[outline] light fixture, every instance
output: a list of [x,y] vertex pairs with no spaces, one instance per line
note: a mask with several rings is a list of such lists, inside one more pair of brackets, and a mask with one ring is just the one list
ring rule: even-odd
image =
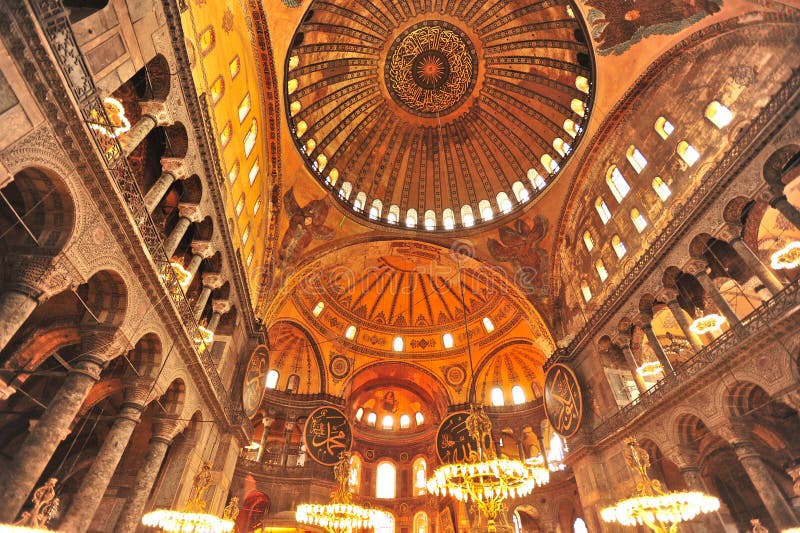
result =
[[192,274],[180,263],[173,260],[170,264],[172,268],[175,273],[178,283],[185,289],[190,283],[192,279]]
[[702,514],[713,512],[719,509],[720,504],[718,499],[698,491],[664,492],[658,479],[651,479],[647,473],[650,464],[648,451],[638,446],[635,438],[631,437],[624,440],[626,447],[625,459],[629,466],[635,469],[641,479],[637,486],[637,496],[618,502],[613,506],[601,510],[601,517],[606,522],[616,522],[624,526],[645,525],[657,533],[676,533],[678,523],[689,521]]
[[648,362],[644,362],[641,366],[637,368],[637,373],[642,377],[651,377],[656,376],[661,373],[663,373],[663,369],[661,363],[652,361]]
[[722,315],[712,313],[698,318],[691,324],[689,329],[696,334],[702,334],[709,333],[720,330],[722,325],[727,321]]
[[204,494],[211,484],[212,475],[209,463],[204,463],[195,477],[192,486],[192,496],[187,503],[183,511],[164,509],[157,509],[144,515],[142,519],[142,524],[149,527],[158,528],[163,532],[174,533],[227,533],[233,530],[239,511],[237,497],[232,498],[229,504],[225,509],[222,518],[205,512],[206,503],[203,498]]
[[793,241],[771,255],[771,267],[776,270],[785,269],[793,269],[800,265],[800,241]]
[[113,130],[109,130],[108,126],[100,122],[105,122],[103,118],[95,111],[92,112],[94,121],[89,122],[89,126],[94,130],[110,138],[115,138],[127,132],[131,129],[131,124],[129,120],[126,116],[124,106],[116,99],[111,97],[107,97],[102,100],[109,122],[109,126],[113,127]]
[[373,529],[379,521],[387,516],[385,512],[353,503],[353,495],[349,488],[350,452],[342,452],[339,461],[334,465],[334,475],[338,485],[337,489],[331,494],[331,501],[327,504],[317,504],[307,503],[298,505],[295,515],[297,522],[304,524],[321,527],[330,533],[348,533],[353,530],[360,529]]
[[201,337],[195,338],[195,342],[198,344],[202,343],[209,344],[213,341],[214,336],[214,332],[202,325],[198,325],[198,329]]
[[46,528],[47,522],[57,514],[60,500],[56,495],[55,486],[57,482],[57,478],[49,478],[46,482],[34,491],[32,499],[33,510],[23,512],[19,520],[12,524],[0,524],[0,533],[46,532],[51,530]]
[[251,451],[260,449],[261,446],[260,443],[256,442],[251,442],[249,445],[245,446],[245,449]]

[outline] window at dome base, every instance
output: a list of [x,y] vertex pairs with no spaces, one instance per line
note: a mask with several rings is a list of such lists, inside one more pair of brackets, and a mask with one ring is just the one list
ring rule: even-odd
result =
[[351,340],[355,338],[357,330],[355,325],[350,325],[346,330],[344,335],[346,339]]
[[445,333],[442,338],[443,346],[446,350],[447,349],[453,348],[454,344],[454,340],[452,334],[450,333]]
[[367,424],[374,427],[376,425],[377,421],[377,414],[373,412],[370,412],[367,416]]
[[514,385],[512,388],[512,402],[516,405],[524,404],[526,400],[525,395],[523,388],[519,385]]
[[445,229],[452,230],[455,226],[455,217],[452,209],[448,208],[443,211],[442,221]]
[[312,312],[312,313],[314,317],[319,317],[320,313],[321,314],[325,307],[325,303],[321,301],[319,301],[315,306]]
[[423,424],[424,422],[424,417],[422,413],[421,412],[417,412],[415,415],[415,421],[417,426],[419,426]]
[[402,352],[404,348],[404,342],[402,337],[395,337],[393,341],[393,350],[396,352]]
[[382,499],[391,499],[395,498],[396,488],[396,469],[393,463],[386,461],[381,461],[376,468],[376,490],[375,497]]
[[273,369],[267,373],[266,380],[266,388],[271,389],[276,389],[279,377],[279,373]]
[[662,178],[657,176],[652,181],[652,187],[662,202],[666,201],[671,195],[671,191],[668,185],[664,182]]
[[681,141],[678,145],[676,151],[679,156],[688,166],[692,166],[699,160],[700,156],[699,152],[691,145],[686,141]]
[[655,129],[661,137],[665,140],[674,132],[674,127],[665,117],[661,116],[656,120],[655,125]]
[[482,323],[486,332],[489,333],[493,332],[495,328],[493,323],[489,317],[485,317],[482,319]]
[[359,407],[356,412],[355,415],[355,419],[360,422],[362,419],[364,413],[364,409],[360,407]]
[[394,425],[394,418],[390,415],[385,415],[382,420],[381,424],[383,429],[385,430],[389,430],[393,429]]
[[402,429],[406,429],[410,428],[410,424],[411,420],[409,415],[407,414],[402,414],[400,418],[400,428]]
[[594,248],[595,247],[595,243],[593,238],[589,230],[586,230],[583,235],[583,241],[587,251],[591,252]]
[[719,129],[721,129],[728,125],[733,119],[733,113],[725,106],[716,100],[713,101],[706,107],[704,115],[710,121]]
[[612,246],[618,258],[622,258],[626,254],[627,250],[624,244],[618,235],[614,235],[612,238]]
[[366,193],[362,191],[357,194],[355,200],[353,204],[353,209],[357,211],[363,210],[365,206],[366,200]]
[[464,205],[461,209],[461,219],[463,227],[472,227],[475,221],[472,209],[472,207],[468,205]]
[[611,213],[605,202],[602,197],[598,197],[595,203],[595,207],[600,217],[603,224],[607,224],[611,218]]
[[496,387],[491,390],[491,401],[493,406],[502,406],[505,404],[504,399],[504,394],[502,388]]
[[595,264],[595,266],[601,281],[605,281],[606,280],[608,276],[608,272],[602,260],[603,259],[598,259]]

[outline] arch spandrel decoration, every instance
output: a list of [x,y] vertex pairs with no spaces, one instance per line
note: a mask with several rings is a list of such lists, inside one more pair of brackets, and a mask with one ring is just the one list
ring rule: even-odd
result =
[[582,422],[583,402],[581,388],[576,376],[570,367],[561,363],[555,363],[549,367],[545,377],[544,398],[545,414],[555,431],[564,437],[571,437],[579,430]]
[[350,451],[353,443],[352,429],[346,415],[338,408],[326,406],[315,409],[307,418],[303,433],[304,442],[309,455],[317,462],[326,466],[333,466],[339,461],[341,453]]

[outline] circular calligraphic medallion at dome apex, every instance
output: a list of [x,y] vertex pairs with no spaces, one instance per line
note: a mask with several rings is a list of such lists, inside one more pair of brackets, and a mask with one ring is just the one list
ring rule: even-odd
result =
[[351,450],[353,440],[352,429],[346,416],[340,409],[330,406],[316,408],[309,416],[306,422],[303,433],[305,446],[312,459],[325,466],[334,466],[340,459],[340,454]]
[[412,26],[398,36],[390,46],[386,61],[385,76],[388,89],[393,99],[407,110],[415,114],[428,117],[446,114],[454,110],[469,96],[477,78],[477,57],[474,47],[467,36],[455,26],[443,21],[424,21]]
[[582,409],[583,405],[581,389],[577,377],[569,366],[559,363],[555,363],[548,368],[545,378],[544,391],[544,402],[545,414],[555,431],[564,437],[572,437],[580,427],[582,419]]
[[268,369],[268,356],[266,346],[261,345],[256,348],[249,359],[244,376],[242,388],[242,401],[244,414],[249,418],[253,417],[257,412],[261,405],[265,393],[266,385],[266,376]]

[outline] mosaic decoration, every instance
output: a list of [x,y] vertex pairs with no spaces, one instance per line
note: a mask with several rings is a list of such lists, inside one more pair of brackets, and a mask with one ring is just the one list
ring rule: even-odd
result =
[[490,253],[495,260],[512,263],[514,270],[514,281],[518,288],[529,298],[537,298],[546,297],[548,270],[548,252],[539,245],[547,234],[549,226],[548,221],[543,215],[536,215],[531,224],[521,219],[499,229],[498,234],[499,240],[489,238],[487,245]]
[[266,376],[269,364],[266,345],[257,347],[252,354],[247,365],[244,376],[242,394],[242,400],[244,413],[246,417],[251,418],[256,414],[263,400],[266,387]]
[[279,251],[279,258],[285,263],[290,263],[297,259],[300,255],[311,243],[314,239],[329,240],[334,237],[334,230],[324,225],[330,206],[323,200],[314,200],[302,207],[297,202],[294,195],[293,188],[290,187],[283,198],[284,209],[289,220],[289,225],[284,234]]
[[545,376],[544,405],[547,418],[555,431],[564,437],[572,437],[581,426],[583,401],[581,390],[578,380],[571,368],[561,363],[554,363],[548,370]]
[[353,439],[351,427],[344,413],[336,407],[320,407],[312,412],[307,419],[304,429],[304,442],[310,456],[319,463],[326,466],[333,466],[339,461],[340,453],[351,450]]

